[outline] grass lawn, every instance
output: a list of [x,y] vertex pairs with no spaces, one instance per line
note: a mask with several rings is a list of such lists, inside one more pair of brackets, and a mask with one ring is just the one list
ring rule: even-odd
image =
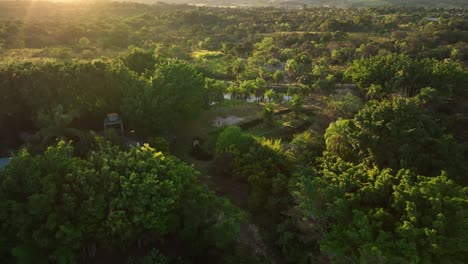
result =
[[219,57],[225,54],[221,53],[223,52],[217,51],[199,50],[198,50],[192,52],[191,57],[194,59],[199,59],[209,57]]
[[208,77],[219,79],[228,79],[228,65],[225,60],[223,52],[215,51],[199,50],[192,52],[191,56],[194,64],[198,70]]
[[302,113],[296,118],[295,114],[291,112],[275,116],[273,123],[269,124],[262,122],[255,126],[247,130],[247,132],[255,136],[261,137],[274,138],[280,138],[285,141],[289,141],[296,132],[305,126],[310,122],[310,117],[306,114]]
[[230,117],[234,117],[242,120],[240,123],[249,121],[260,118],[263,110],[262,106],[254,103],[248,103],[240,101],[226,101],[224,104],[212,106],[197,118],[184,124],[178,129],[176,134],[177,140],[175,151],[175,155],[185,160],[192,160],[189,154],[192,142],[195,138],[199,138],[203,140],[203,148],[210,152],[214,151],[215,146],[218,133],[226,126],[217,127],[216,124],[217,120],[226,120]]

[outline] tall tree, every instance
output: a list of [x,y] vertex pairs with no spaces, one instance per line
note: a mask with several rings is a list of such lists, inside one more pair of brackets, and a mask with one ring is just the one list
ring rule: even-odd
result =
[[299,69],[299,65],[296,60],[292,59],[288,59],[285,65],[285,70],[287,73],[291,81],[295,81],[296,76]]
[[179,60],[169,59],[158,64],[152,78],[148,81],[148,85],[142,87],[141,89],[128,91],[123,100],[124,102],[122,108],[127,117],[137,128],[141,128],[147,132],[152,131],[169,131],[174,129],[176,125],[182,122],[194,117],[202,111],[207,104],[205,94],[205,83],[202,77],[193,67],[186,63]]
[[315,173],[303,176],[298,184],[297,198],[306,220],[305,227],[319,224],[324,228],[321,249],[327,253],[331,260],[338,263],[345,262],[381,263],[394,262],[463,262],[468,251],[463,245],[468,243],[468,223],[463,212],[468,211],[468,188],[456,184],[444,174],[434,177],[419,176],[408,170],[393,171],[389,169],[380,170],[363,164],[356,165],[332,158],[326,159]]
[[279,70],[278,70],[274,72],[273,77],[274,81],[279,85],[279,83],[283,81],[285,76],[284,77],[284,72]]
[[363,161],[376,165],[380,168],[391,168],[397,170],[403,168],[409,168],[420,174],[431,175],[438,175],[441,170],[447,170],[450,177],[460,177],[459,172],[463,171],[463,164],[460,150],[452,136],[444,131],[443,127],[439,124],[420,108],[417,99],[395,99],[391,101],[370,101],[351,120],[340,120],[330,125],[325,135],[328,151],[339,156],[348,161],[359,162]]
[[0,207],[3,211],[0,215],[1,246],[0,255],[6,263],[48,263],[53,260],[59,263],[76,263],[81,253],[85,252],[92,257],[97,247],[111,249],[115,248],[126,249],[137,241],[164,242],[166,235],[180,239],[191,253],[199,255],[209,249],[224,249],[236,239],[244,214],[225,199],[221,199],[197,182],[197,172],[190,166],[173,157],[164,154],[147,145],[124,151],[99,139],[97,148],[90,151],[89,155],[83,160],[73,156],[73,149],[70,144],[62,142],[48,148],[44,153],[33,155],[24,150],[14,157],[7,169],[0,176]]

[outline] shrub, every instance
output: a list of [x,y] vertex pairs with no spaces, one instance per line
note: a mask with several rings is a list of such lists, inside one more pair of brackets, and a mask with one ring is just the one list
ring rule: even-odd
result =
[[226,152],[238,151],[241,153],[246,153],[253,144],[254,140],[252,136],[245,134],[240,127],[234,126],[227,126],[221,133],[218,138],[216,145],[216,152],[219,154]]
[[468,241],[468,223],[464,214],[468,208],[468,188],[460,186],[448,179],[445,174],[433,177],[418,176],[408,170],[401,170],[394,174],[390,169],[379,170],[363,164],[356,165],[337,159],[329,159],[323,163],[320,171],[303,177],[300,182],[300,189],[296,194],[304,214],[311,225],[319,221],[323,227],[328,227],[325,238],[321,243],[321,249],[329,254],[332,261],[340,262],[343,258],[353,262],[374,263],[396,262],[401,263],[422,263],[435,262],[462,263],[468,251],[465,246]]

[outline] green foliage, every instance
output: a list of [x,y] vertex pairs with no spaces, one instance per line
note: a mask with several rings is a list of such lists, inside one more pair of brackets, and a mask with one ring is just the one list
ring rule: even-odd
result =
[[220,80],[217,80],[209,78],[205,78],[205,88],[207,93],[208,101],[211,102],[223,102],[224,98],[224,94],[227,90],[227,86],[225,82]]
[[270,263],[268,259],[264,256],[252,251],[251,245],[247,245],[238,244],[236,247],[232,249],[231,254],[226,254],[228,255],[223,256],[223,263],[228,264],[240,264],[238,263],[247,264],[265,264]]
[[235,74],[238,80],[240,79],[240,75],[245,72],[246,68],[245,62],[241,59],[239,58],[235,60],[234,60],[231,67],[231,71]]
[[254,94],[257,89],[258,89],[257,82],[254,80],[246,80],[242,82],[241,82],[239,86],[239,89],[244,98],[248,98],[250,95]]
[[276,92],[272,95],[274,95],[273,99],[276,104],[281,104],[283,102],[285,94],[283,93],[276,93]]
[[397,99],[390,101],[370,101],[351,120],[339,120],[331,124],[325,134],[325,138],[328,151],[348,161],[360,162],[364,161],[370,164],[374,164],[381,168],[391,168],[397,170],[401,168],[408,168],[425,175],[437,175],[442,170],[447,170],[451,177],[461,177],[457,174],[463,170],[463,163],[460,151],[451,135],[447,134],[441,126],[419,107],[417,100],[407,99]]
[[339,64],[343,64],[349,61],[353,58],[354,52],[355,50],[352,48],[346,47],[344,47],[339,49],[331,51],[331,57],[332,63]]
[[[92,244],[108,248],[125,248],[138,240],[161,241],[167,235],[177,235],[188,245],[188,249],[195,252],[209,248],[222,249],[234,241],[238,235],[243,214],[226,200],[217,198],[214,194],[198,183],[196,179],[198,173],[191,167],[172,157],[156,151],[148,145],[123,151],[107,142],[103,142],[83,160],[72,156],[73,150],[70,144],[61,142],[56,146],[51,146],[41,155],[32,155],[26,150],[21,151],[12,161],[10,166],[0,176],[1,218],[2,245],[0,252],[2,259],[7,260],[14,258],[17,263],[29,263],[32,258],[38,263],[47,263],[47,259],[56,259],[58,263],[75,263],[82,248]],[[192,235],[187,235],[188,230],[196,230]]]
[[363,103],[361,99],[351,93],[348,93],[344,95],[334,95],[330,96],[330,99],[328,103],[328,106],[332,111],[336,113],[338,117],[347,118],[352,118],[356,112],[357,113],[363,106]]
[[280,249],[285,258],[286,263],[298,263],[302,264],[313,263],[320,260],[316,257],[320,251],[317,241],[321,236],[315,232],[311,232],[309,229],[313,229],[314,224],[307,221],[305,217],[294,209],[290,209],[288,213],[288,218],[283,220],[276,228],[277,238],[276,244]]
[[295,59],[288,59],[286,62],[285,66],[285,70],[287,73],[291,81],[295,81],[299,70],[300,65],[299,64]]
[[440,94],[436,89],[429,87],[425,87],[420,90],[420,91],[415,97],[419,104],[425,106],[430,106],[428,105],[436,106],[440,105]]
[[254,45],[254,49],[252,53],[252,55],[249,59],[249,63],[258,65],[262,66],[266,66],[269,59],[275,56],[276,50],[274,39],[271,37],[267,37],[262,40],[262,41],[257,43]]
[[407,55],[399,54],[391,54],[384,56],[377,56],[355,60],[348,69],[346,73],[360,89],[366,91],[372,85],[380,85],[385,93],[398,92],[407,96],[413,96],[417,94],[421,88],[428,87],[434,87],[446,95],[461,94],[465,89],[464,84],[468,79],[468,72],[460,65],[454,62],[448,61],[438,61],[429,59],[417,60],[411,58]]
[[[79,179],[74,180],[69,174],[81,165],[79,160],[71,159],[72,147],[62,142],[55,147],[51,147],[42,155],[34,156],[24,150],[17,154],[5,172],[1,176],[1,193],[2,199],[1,232],[5,238],[5,243],[2,247],[2,259],[7,260],[11,258],[10,253],[15,257],[17,263],[47,263],[49,257],[53,256],[61,263],[74,263],[75,259],[74,254],[86,238],[86,233],[98,220],[93,213],[93,207],[86,207],[90,200],[89,194],[96,186],[90,186],[82,193],[86,196],[80,199],[79,193],[74,193],[70,188],[74,185],[79,183]],[[75,222],[85,216],[91,218],[80,223]]]
[[298,134],[295,134],[292,141],[290,142],[288,151],[295,161],[300,164],[307,165],[314,163],[315,159],[321,156],[323,149],[324,151],[325,146],[323,137],[317,133],[313,131],[306,131]]
[[172,131],[178,123],[191,119],[199,114],[205,107],[207,103],[205,99],[205,84],[203,79],[192,66],[179,60],[170,59],[161,62],[157,65],[154,73],[148,84],[138,89],[133,89],[126,94],[123,100],[122,111],[130,120],[132,124],[150,134],[155,132],[168,131]]
[[84,37],[83,37],[79,39],[78,44],[80,48],[84,49],[89,47],[91,43],[88,38]]
[[281,140],[276,140],[264,138],[258,138],[254,145],[250,148],[249,152],[242,155],[237,155],[235,173],[238,178],[245,179],[250,185],[252,189],[249,195],[250,205],[252,209],[266,212],[277,220],[282,210],[286,209],[286,207],[290,202],[290,197],[288,193],[288,189],[290,170],[290,166],[289,159],[284,150]]
[[338,156],[346,160],[355,160],[355,155],[353,152],[353,147],[352,142],[348,135],[352,134],[355,129],[353,125],[353,121],[348,119],[339,119],[336,121],[331,123],[327,129],[324,135],[326,146],[326,150],[330,153]]
[[280,60],[275,58],[271,58],[273,59],[269,59],[267,62],[268,65],[271,66],[278,66],[280,64]]
[[219,52],[211,51],[207,51],[201,50],[203,51],[195,51],[191,54],[194,59],[193,63],[197,70],[201,73],[206,77],[223,80],[232,77],[232,69],[229,69],[229,58],[225,57],[223,53]]
[[152,249],[149,253],[149,254],[143,257],[138,257],[140,258],[135,257],[131,257],[127,262],[127,264],[167,264],[169,263],[169,259],[163,255],[156,249]]
[[263,118],[265,122],[269,125],[272,125],[274,121],[275,109],[273,104],[271,103],[267,103],[269,104],[265,104],[263,111]]
[[[185,196],[190,189],[195,187],[194,182],[196,174],[190,166],[186,165],[171,157],[166,157],[161,152],[157,152],[146,144],[144,147],[127,152],[118,152],[108,151],[104,153],[95,153],[100,155],[91,157],[91,161],[103,161],[112,159],[116,161],[108,164],[111,172],[114,165],[119,166],[119,160],[126,160],[128,168],[133,168],[137,173],[127,169],[126,173],[120,177],[121,189],[111,204],[108,220],[108,231],[113,238],[111,241],[119,241],[120,246],[127,241],[133,241],[141,236],[145,237],[161,237],[167,234],[174,233],[177,229],[178,220],[185,217],[180,207],[198,197],[194,196]],[[147,161],[142,164],[142,160]]]
[[218,155],[227,152],[229,152],[234,155],[235,163],[234,170],[231,175],[239,179],[247,181],[252,188],[249,197],[250,205],[253,210],[257,210],[267,212],[277,220],[281,213],[291,201],[288,192],[289,178],[291,166],[289,158],[280,139],[276,140],[264,138],[255,138],[245,133],[240,128],[233,126],[228,127],[219,135],[216,148]]
[[221,132],[216,143],[216,152],[219,154],[226,152],[233,151],[239,151],[240,153],[244,153],[248,151],[251,146],[254,142],[252,136],[245,134],[240,127],[234,126],[228,126]]
[[263,138],[258,138],[251,146],[247,153],[238,152],[234,151],[235,157],[235,165],[234,176],[239,179],[246,180],[252,188],[249,197],[250,205],[253,210],[266,212],[271,216],[277,220],[280,215],[281,211],[285,209],[290,202],[290,197],[288,193],[289,176],[289,160],[283,149],[283,146],[280,140],[274,140]]
[[468,250],[463,245],[467,243],[468,227],[464,213],[468,208],[468,188],[457,185],[444,174],[434,177],[417,176],[408,170],[402,170],[395,174],[389,169],[381,170],[370,168],[363,164],[354,165],[338,159],[328,159],[323,162],[321,169],[312,176],[304,176],[299,183],[300,190],[297,194],[304,213],[311,220],[319,221],[329,227],[321,246],[334,262],[341,263],[353,262],[374,263],[409,262],[445,262],[462,263]]
[[296,95],[298,95],[302,94],[302,87],[297,85],[289,85],[288,87],[287,94],[291,96]]
[[165,154],[169,154],[169,143],[165,138],[161,137],[152,137],[147,140],[148,144],[154,148],[158,151],[160,151]]
[[37,133],[46,143],[51,137],[58,136],[64,136],[68,135],[73,134],[79,135],[79,131],[67,127],[71,124],[71,123],[78,115],[76,111],[71,111],[65,112],[62,105],[60,104],[56,106],[49,112],[43,109],[38,112],[37,121],[37,125],[41,130]]
[[[321,254],[317,241],[327,235],[321,246],[335,262],[390,263],[462,262],[466,240],[466,190],[438,174],[445,169],[450,178],[463,178],[466,173],[466,92],[468,55],[466,9],[407,8],[393,4],[427,5],[430,0],[358,1],[331,0],[326,5],[355,6],[393,5],[376,8],[334,8],[312,7],[325,1],[309,1],[307,6],[285,10],[265,7],[243,8],[196,7],[187,5],[116,3],[93,3],[85,4],[8,1],[0,2],[0,125],[0,145],[15,146],[22,131],[39,131],[29,150],[19,153],[9,168],[0,176],[0,259],[7,263],[61,263],[88,262],[77,257],[95,246],[99,250],[127,250],[130,244],[160,245],[165,254],[175,243],[184,260],[200,262],[198,255],[215,262],[238,263],[270,262],[248,254],[237,256],[238,244],[234,245],[244,215],[237,208],[199,184],[192,168],[167,155],[167,142],[153,137],[148,140],[155,150],[147,146],[125,151],[79,130],[97,129],[108,112],[120,112],[126,127],[151,136],[174,130],[199,113],[212,102],[221,103],[225,90],[235,99],[268,97],[281,104],[285,91],[283,85],[266,92],[269,82],[283,83],[286,74],[293,83],[287,93],[308,96],[310,86],[322,92],[306,99],[317,107],[314,129],[322,131],[333,111],[343,118],[331,123],[325,134],[325,143],[320,135],[308,131],[295,135],[289,145],[276,140],[253,137],[239,129],[227,128],[219,137],[217,149],[224,172],[248,183],[251,208],[267,243],[275,241],[281,250],[277,257],[291,263],[321,263],[329,260]],[[327,94],[352,82],[357,84],[361,98],[384,100],[406,96],[414,100],[371,101],[363,108],[359,98],[351,95],[332,95],[326,110],[322,111]],[[430,6],[467,6],[464,0],[443,0]],[[295,200],[290,193],[298,174],[317,176],[301,179]],[[163,259],[156,249],[141,261],[157,262]],[[265,105],[264,120],[273,123],[273,105]],[[45,148],[58,138],[74,140],[68,144]],[[114,145],[124,144],[115,130],[109,137]],[[414,176],[411,172],[401,171],[395,176],[393,172],[408,168],[431,178]],[[298,113],[302,102],[297,95],[292,108]],[[283,140],[291,139],[290,130],[281,130]],[[324,145],[326,149],[322,166],[318,166]],[[298,202],[304,211],[291,207]],[[270,1],[273,6],[285,1]],[[301,1],[288,6],[303,5]]]
[[296,94],[294,94],[292,99],[291,102],[291,107],[296,116],[297,118],[302,110],[303,106],[303,99],[300,95]]
[[108,141],[113,145],[118,147],[122,149],[126,149],[127,147],[126,141],[122,134],[120,129],[116,129],[112,127],[113,128],[110,128],[106,129],[106,132],[105,136]]
[[270,89],[266,91],[264,95],[265,99],[269,99],[267,100],[270,101],[274,99],[275,97],[276,99],[276,92],[272,89]]
[[314,87],[319,89],[325,92],[331,92],[335,87],[336,81],[333,75],[328,75],[323,79],[319,79],[314,83]]
[[372,85],[367,89],[366,98],[371,99],[373,99],[378,100],[382,98],[383,94],[382,95],[383,89],[381,85],[370,84]]
[[260,78],[256,78],[255,83],[256,84],[255,95],[256,97],[260,97],[264,96],[265,93],[267,89],[268,83],[264,80],[266,79]]
[[245,213],[235,206],[230,203],[227,199],[218,197],[215,193],[209,190],[204,186],[198,185],[193,187],[184,194],[185,200],[180,209],[181,221],[180,227],[177,232],[177,236],[183,241],[190,245],[189,250],[191,255],[202,256],[210,250],[215,249],[228,250],[234,243],[238,237],[240,232],[241,226],[244,222],[246,217]]
[[120,55],[120,59],[126,67],[127,67],[132,71],[140,75],[144,74],[147,70],[151,74],[155,69],[156,60],[154,54],[151,50],[146,50],[134,47],[130,47],[128,50]]
[[273,80],[279,85],[279,83],[283,81],[285,77],[285,75],[283,71],[278,70],[274,72],[273,76]]
[[0,78],[2,82],[0,86],[0,124],[8,125],[13,132],[25,127],[30,127],[30,123],[37,124],[38,128],[65,127],[78,117],[86,117],[92,121],[96,119],[102,120],[106,113],[119,111],[123,94],[131,90],[137,89],[143,85],[142,81],[136,78],[128,69],[117,63],[106,63],[101,61],[85,62],[68,62],[7,63],[0,64]]

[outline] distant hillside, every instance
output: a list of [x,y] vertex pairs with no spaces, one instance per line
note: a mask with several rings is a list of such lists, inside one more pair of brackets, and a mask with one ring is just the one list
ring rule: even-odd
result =
[[[390,6],[430,7],[443,8],[468,8],[468,0],[13,0],[18,2],[39,1],[62,2],[133,2],[149,4],[160,2],[171,4],[184,4],[229,7],[229,6],[236,7],[271,6],[276,7],[301,8],[305,6],[310,7],[367,7]],[[12,2],[12,0],[1,0],[0,2]]]
[[[258,0],[254,1],[244,0],[162,0],[163,2],[172,3],[184,3],[217,6],[277,6],[300,7],[305,5],[310,6],[327,6],[350,7],[365,7],[391,5],[412,6],[439,7],[446,7],[450,8],[455,7],[468,7],[468,0]],[[140,0],[144,2],[150,2],[153,0]]]

